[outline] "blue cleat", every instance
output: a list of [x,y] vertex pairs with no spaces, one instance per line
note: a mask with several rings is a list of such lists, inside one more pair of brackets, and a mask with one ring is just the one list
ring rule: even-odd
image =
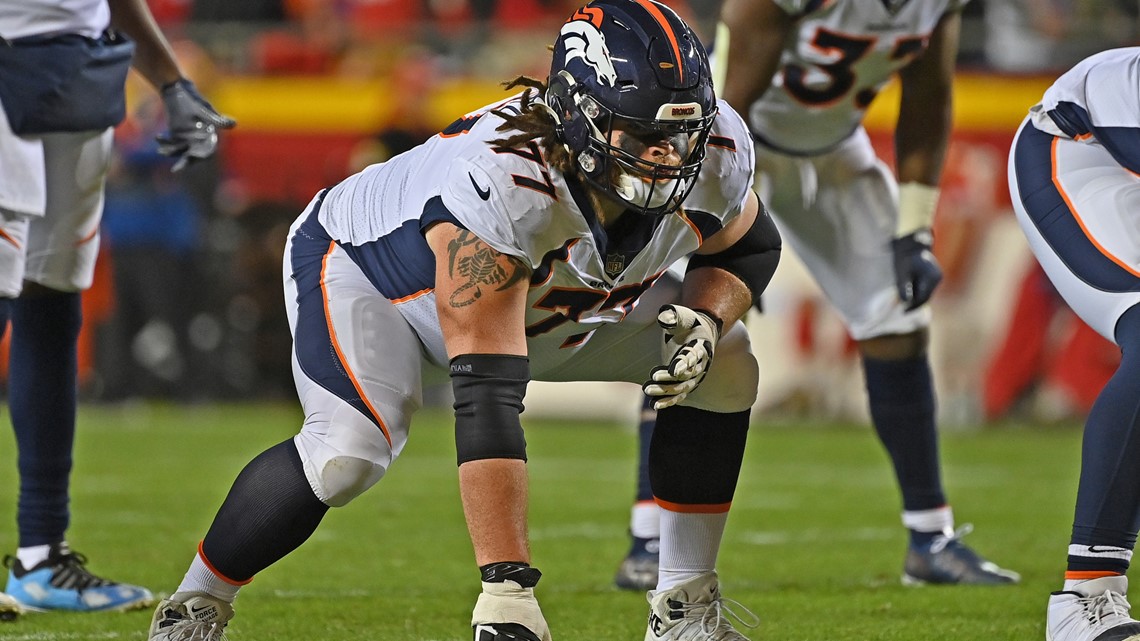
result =
[[931,584],[956,584],[993,585],[1014,584],[1020,582],[1020,576],[1017,572],[999,567],[994,563],[983,558],[962,542],[961,538],[972,531],[972,525],[966,524],[950,534],[936,536],[929,546],[910,546],[905,560],[902,584],[912,586]]
[[30,569],[25,569],[17,558],[8,555],[4,559],[4,565],[10,569],[5,593],[17,600],[24,610],[35,611],[63,610],[89,612],[98,611],[125,611],[148,607],[155,601],[150,591],[142,587],[118,583],[101,578],[89,572],[85,567],[87,560],[83,555],[70,551],[65,543],[53,547],[47,559]]

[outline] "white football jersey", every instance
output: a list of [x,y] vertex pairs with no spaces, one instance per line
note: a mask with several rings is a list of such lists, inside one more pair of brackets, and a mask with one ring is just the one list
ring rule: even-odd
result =
[[526,317],[529,356],[535,371],[566,358],[589,340],[592,331],[605,323],[617,323],[633,309],[638,299],[673,263],[687,256],[741,212],[752,183],[753,147],[743,119],[721,101],[699,179],[679,212],[661,217],[627,214],[612,228],[604,231],[595,218],[584,184],[548,166],[536,143],[512,150],[488,142],[511,135],[495,129],[504,122],[489,109],[517,110],[517,97],[467,115],[415,149],[365,169],[329,190],[318,219],[331,237],[345,248],[379,291],[398,306],[437,363],[445,352],[433,306],[423,305],[424,294],[434,290],[434,258],[421,232],[435,222],[449,221],[470,231],[498,251],[518,258],[533,268]]
[[69,33],[76,33],[94,38],[106,30],[110,22],[110,11],[106,0],[0,0],[0,36],[8,40],[30,36]]
[[867,108],[892,75],[924,51],[930,35],[944,13],[960,10],[967,0],[775,0],[776,4],[798,19],[797,33],[785,44],[779,67],[768,91],[747,109],[751,128],[760,140],[776,149],[797,154],[810,154],[829,150],[847,137],[861,124]]
[[1030,109],[1030,118],[1035,128],[1050,134],[1079,141],[1103,145],[1121,165],[1136,173],[1140,173],[1140,46],[1109,50],[1090,56],[1059,77],[1045,93],[1041,101]]

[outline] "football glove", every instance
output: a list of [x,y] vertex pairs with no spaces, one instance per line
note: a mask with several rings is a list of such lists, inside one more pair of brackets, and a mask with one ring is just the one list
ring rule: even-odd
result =
[[892,249],[897,289],[900,298],[905,304],[908,312],[916,309],[927,302],[942,279],[943,273],[932,252],[933,237],[929,228],[922,228],[893,240],[891,245]]
[[168,131],[156,137],[159,144],[159,153],[176,158],[172,171],[179,171],[192,162],[209,157],[215,152],[218,141],[217,129],[231,129],[236,123],[233,119],[219,114],[198,92],[193,82],[186,79],[180,79],[162,87],[160,94],[166,111]]
[[523,588],[515,581],[504,581],[497,583],[482,582],[483,589],[478,598],[472,616],[472,626],[477,640],[494,639],[526,641],[532,639],[539,641],[551,641],[551,634],[547,623],[531,588]]
[[660,410],[679,403],[701,383],[710,365],[720,332],[719,323],[706,313],[679,305],[665,305],[659,310],[658,323],[664,330],[664,343],[661,356],[664,364],[651,370],[650,380],[643,385],[643,393],[655,399],[654,409]]

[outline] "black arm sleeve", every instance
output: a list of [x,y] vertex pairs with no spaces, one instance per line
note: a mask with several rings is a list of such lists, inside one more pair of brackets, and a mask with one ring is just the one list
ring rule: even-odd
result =
[[688,263],[687,271],[707,267],[715,267],[729,272],[736,276],[749,287],[754,305],[758,304],[761,295],[769,283],[778,264],[782,248],[781,236],[762,202],[753,226],[736,243],[719,253],[708,255],[693,254]]

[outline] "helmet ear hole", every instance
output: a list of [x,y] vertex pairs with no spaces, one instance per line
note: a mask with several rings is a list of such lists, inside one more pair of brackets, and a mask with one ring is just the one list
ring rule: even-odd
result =
[[573,77],[565,70],[561,70],[551,75],[548,81],[547,103],[558,117],[560,133],[572,152],[576,154],[584,151],[587,147],[590,134],[588,123],[577,98],[578,86]]

